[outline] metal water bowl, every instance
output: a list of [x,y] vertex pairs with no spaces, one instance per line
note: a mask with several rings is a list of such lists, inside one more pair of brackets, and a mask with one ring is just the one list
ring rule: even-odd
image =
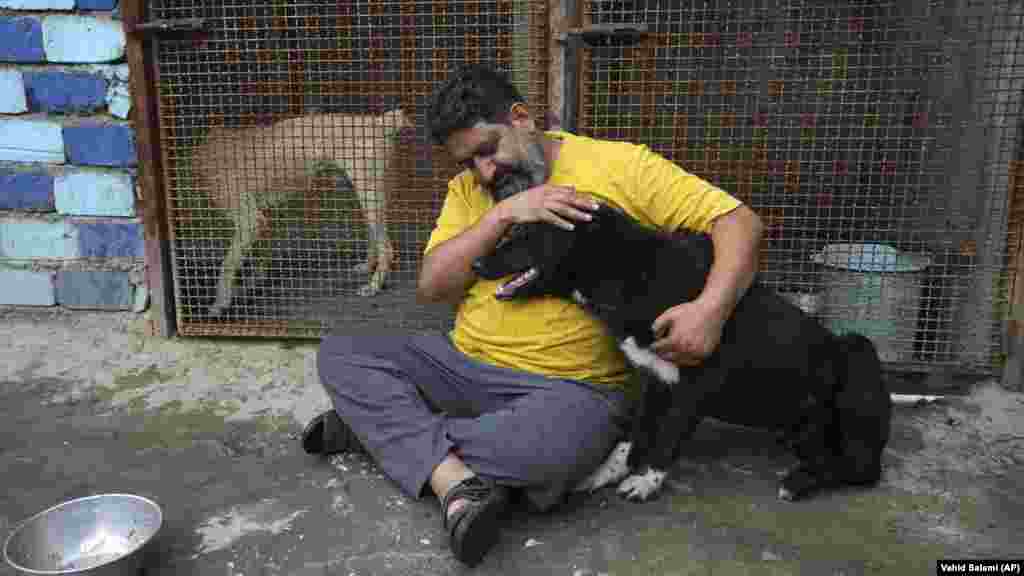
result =
[[129,494],[101,494],[68,501],[45,510],[21,522],[8,537],[4,546],[4,558],[9,565],[25,574],[42,575],[136,575],[142,567],[146,554],[151,548],[162,525],[162,510],[157,504],[143,497]]

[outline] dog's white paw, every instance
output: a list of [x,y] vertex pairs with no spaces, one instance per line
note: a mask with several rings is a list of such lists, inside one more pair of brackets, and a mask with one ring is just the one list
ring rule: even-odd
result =
[[374,282],[370,282],[360,287],[357,291],[357,294],[361,297],[371,297],[377,295],[381,291],[381,287],[380,283]]
[[630,500],[639,501],[645,501],[659,492],[666,478],[666,473],[648,467],[646,472],[642,474],[635,474],[628,477],[620,483],[617,492],[622,496]]
[[372,269],[371,276],[367,282],[357,290],[357,294],[362,297],[371,297],[377,295],[383,288],[385,281],[386,271],[377,266]]
[[225,312],[230,304],[231,300],[231,296],[222,296],[217,298],[213,304],[209,308],[207,312],[208,316],[212,318],[218,318]]
[[573,488],[575,492],[592,492],[624,478],[629,472],[627,461],[632,444],[628,442],[620,442],[613,450],[599,468]]

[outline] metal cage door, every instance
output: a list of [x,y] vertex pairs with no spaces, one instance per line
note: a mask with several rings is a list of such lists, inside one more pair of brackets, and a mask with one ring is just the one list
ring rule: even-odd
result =
[[548,26],[547,3],[521,0],[446,1],[423,3],[396,1],[330,2],[163,0],[152,3],[142,29],[153,33],[159,132],[177,327],[183,335],[320,336],[336,325],[354,329],[377,326],[444,329],[452,320],[450,307],[418,304],[414,290],[422,251],[441,206],[447,181],[458,169],[426,137],[423,108],[432,90],[460,63],[485,60],[506,68],[531,101],[546,103]]

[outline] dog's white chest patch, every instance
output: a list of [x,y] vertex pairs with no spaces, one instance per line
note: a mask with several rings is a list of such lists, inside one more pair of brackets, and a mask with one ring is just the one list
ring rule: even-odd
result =
[[678,366],[660,357],[649,349],[639,347],[632,336],[620,343],[620,348],[626,356],[630,363],[635,366],[643,368],[655,374],[660,380],[669,384],[677,384],[680,378]]

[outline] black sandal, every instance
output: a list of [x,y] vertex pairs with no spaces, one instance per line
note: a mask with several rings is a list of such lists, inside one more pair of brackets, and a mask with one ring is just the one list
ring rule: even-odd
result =
[[365,453],[365,449],[351,430],[340,418],[335,411],[331,409],[322,413],[311,420],[303,430],[301,438],[303,450],[308,454],[327,455],[344,452],[350,452]]
[[[442,527],[448,533],[451,550],[457,559],[468,566],[475,566],[498,541],[499,533],[499,522],[508,500],[508,489],[484,480],[477,476],[472,476],[461,481],[449,489],[441,503],[442,519]],[[459,500],[466,502],[448,518],[449,504]]]

